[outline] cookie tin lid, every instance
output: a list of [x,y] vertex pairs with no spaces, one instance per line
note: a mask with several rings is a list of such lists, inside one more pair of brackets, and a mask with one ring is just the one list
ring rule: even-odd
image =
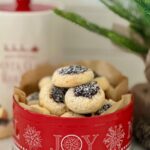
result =
[[31,12],[40,11],[44,11],[49,10],[54,8],[54,6],[52,5],[40,4],[36,4],[38,3],[34,4],[30,1],[32,0],[16,0],[16,2],[12,3],[1,3],[0,6],[0,11],[9,12]]

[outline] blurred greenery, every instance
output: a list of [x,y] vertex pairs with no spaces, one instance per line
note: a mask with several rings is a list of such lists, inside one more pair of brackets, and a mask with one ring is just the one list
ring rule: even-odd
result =
[[145,44],[149,46],[150,38],[150,27],[149,29],[150,23],[150,0],[101,0],[107,7],[115,13],[122,17],[130,22],[130,27],[140,34],[144,39],[145,43]]
[[150,46],[150,0],[99,0],[112,11],[121,17],[127,20],[130,24],[129,28],[130,28],[139,34],[145,43],[141,44],[137,41],[131,37],[130,38],[126,37],[121,34],[115,32],[115,31],[107,29],[89,21],[81,16],[75,13],[66,11],[64,10],[55,9],[54,12],[58,15],[77,24],[86,29],[93,32],[103,36],[109,39],[115,43],[116,44],[123,47],[127,48],[127,49],[142,55],[147,54]]

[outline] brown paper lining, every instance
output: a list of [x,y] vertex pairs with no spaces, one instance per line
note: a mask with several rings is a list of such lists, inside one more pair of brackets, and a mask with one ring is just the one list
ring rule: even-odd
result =
[[20,89],[16,87],[14,88],[14,92],[13,96],[17,102],[25,103],[26,105],[26,93]]
[[52,74],[56,68],[57,69],[58,67],[72,64],[79,64],[90,68],[96,72],[98,74],[107,78],[111,85],[108,91],[106,91],[106,93],[108,96],[110,98],[116,101],[120,100],[122,95],[128,92],[128,78],[123,75],[114,67],[110,64],[106,62],[102,61],[81,61],[77,62],[65,63],[55,66],[50,64],[45,64],[41,65],[36,68],[25,73],[22,77],[20,85],[21,88],[27,95],[34,92],[39,90],[38,85],[39,80],[45,76],[52,75]]
[[123,95],[120,101],[119,101],[114,104],[112,104],[114,105],[102,114],[103,115],[109,114],[117,111],[123,108],[128,105],[131,101],[132,99],[132,95],[130,94],[125,94],[127,95]]

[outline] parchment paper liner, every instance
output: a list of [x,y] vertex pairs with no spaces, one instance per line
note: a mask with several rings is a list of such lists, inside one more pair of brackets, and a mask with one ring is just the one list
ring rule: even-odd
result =
[[131,94],[125,94],[127,95],[123,95],[121,100],[117,102],[114,104],[112,104],[114,105],[102,114],[103,115],[109,114],[117,111],[123,108],[129,104],[131,102],[132,98]]
[[[131,102],[132,98],[131,94],[124,94],[126,95],[122,95],[121,101],[120,99],[119,101],[114,103],[113,106],[103,113],[100,115],[104,115],[112,113],[117,111],[127,106]],[[30,111],[32,112],[39,113],[39,111],[35,109],[31,108],[29,107],[31,106],[29,106],[24,103],[23,102],[23,101],[26,102],[26,97],[22,102],[21,98],[23,93],[26,94],[21,90],[16,88],[15,87],[14,92],[15,97],[14,97],[16,101],[19,105],[25,109]],[[91,115],[94,116],[94,115],[95,114]],[[54,116],[53,114],[52,116]]]
[[55,69],[56,69],[61,66],[64,66],[72,64],[79,64],[85,66],[86,66],[92,69],[98,74],[107,78],[111,85],[110,86],[109,90],[106,91],[106,92],[109,97],[117,102],[109,109],[104,113],[102,114],[106,114],[114,112],[124,107],[128,104],[131,99],[131,95],[130,94],[123,96],[122,95],[126,94],[128,91],[128,78],[123,75],[115,68],[110,64],[106,62],[100,61],[79,61],[81,62],[76,62],[60,64],[61,65],[54,66],[47,64],[43,64],[32,70],[30,70],[23,75],[22,78],[20,86],[20,88],[15,88],[14,92],[14,96],[17,102],[26,103],[26,95],[39,90],[38,88],[38,84],[39,80],[45,76],[51,75],[49,76],[51,76]]
[[78,61],[80,62],[75,62],[65,63],[58,65],[45,64],[41,65],[36,68],[32,70],[30,70],[23,75],[20,84],[20,89],[22,89],[27,95],[31,93],[39,90],[38,88],[38,84],[39,80],[45,76],[51,75],[49,76],[51,76],[55,69],[61,66],[63,66],[73,64],[79,64],[85,66],[86,66],[92,69],[98,74],[107,78],[111,85],[108,91],[106,91],[106,93],[109,97],[110,98],[116,101],[120,100],[122,95],[127,93],[128,91],[128,81],[127,77],[121,74],[115,67],[108,63],[103,61]]

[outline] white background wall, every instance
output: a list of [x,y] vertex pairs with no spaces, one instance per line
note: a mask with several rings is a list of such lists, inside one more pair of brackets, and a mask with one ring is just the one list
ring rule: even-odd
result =
[[[131,85],[132,85],[137,82],[141,81],[145,81],[144,75],[143,70],[144,72],[144,65],[141,59],[137,56],[133,54],[126,52],[122,51],[117,47],[112,44],[109,40],[92,33],[89,32],[69,22],[62,19],[63,23],[63,44],[62,49],[64,50],[65,54],[65,59],[71,61],[69,60],[88,59],[103,59],[111,62],[131,79],[130,84]],[[70,10],[78,13],[82,15],[90,20],[99,24],[106,27],[111,28],[113,23],[116,22],[121,24],[128,25],[128,23],[120,18],[116,15],[111,12],[100,3],[99,0],[58,0],[56,1],[61,1],[65,6],[66,8]],[[35,2],[40,2],[48,4],[50,3],[50,0],[32,0]],[[15,0],[5,0],[5,2],[12,2]],[[0,0],[0,2],[4,2],[4,0]],[[57,0],[52,0],[55,1]]]

